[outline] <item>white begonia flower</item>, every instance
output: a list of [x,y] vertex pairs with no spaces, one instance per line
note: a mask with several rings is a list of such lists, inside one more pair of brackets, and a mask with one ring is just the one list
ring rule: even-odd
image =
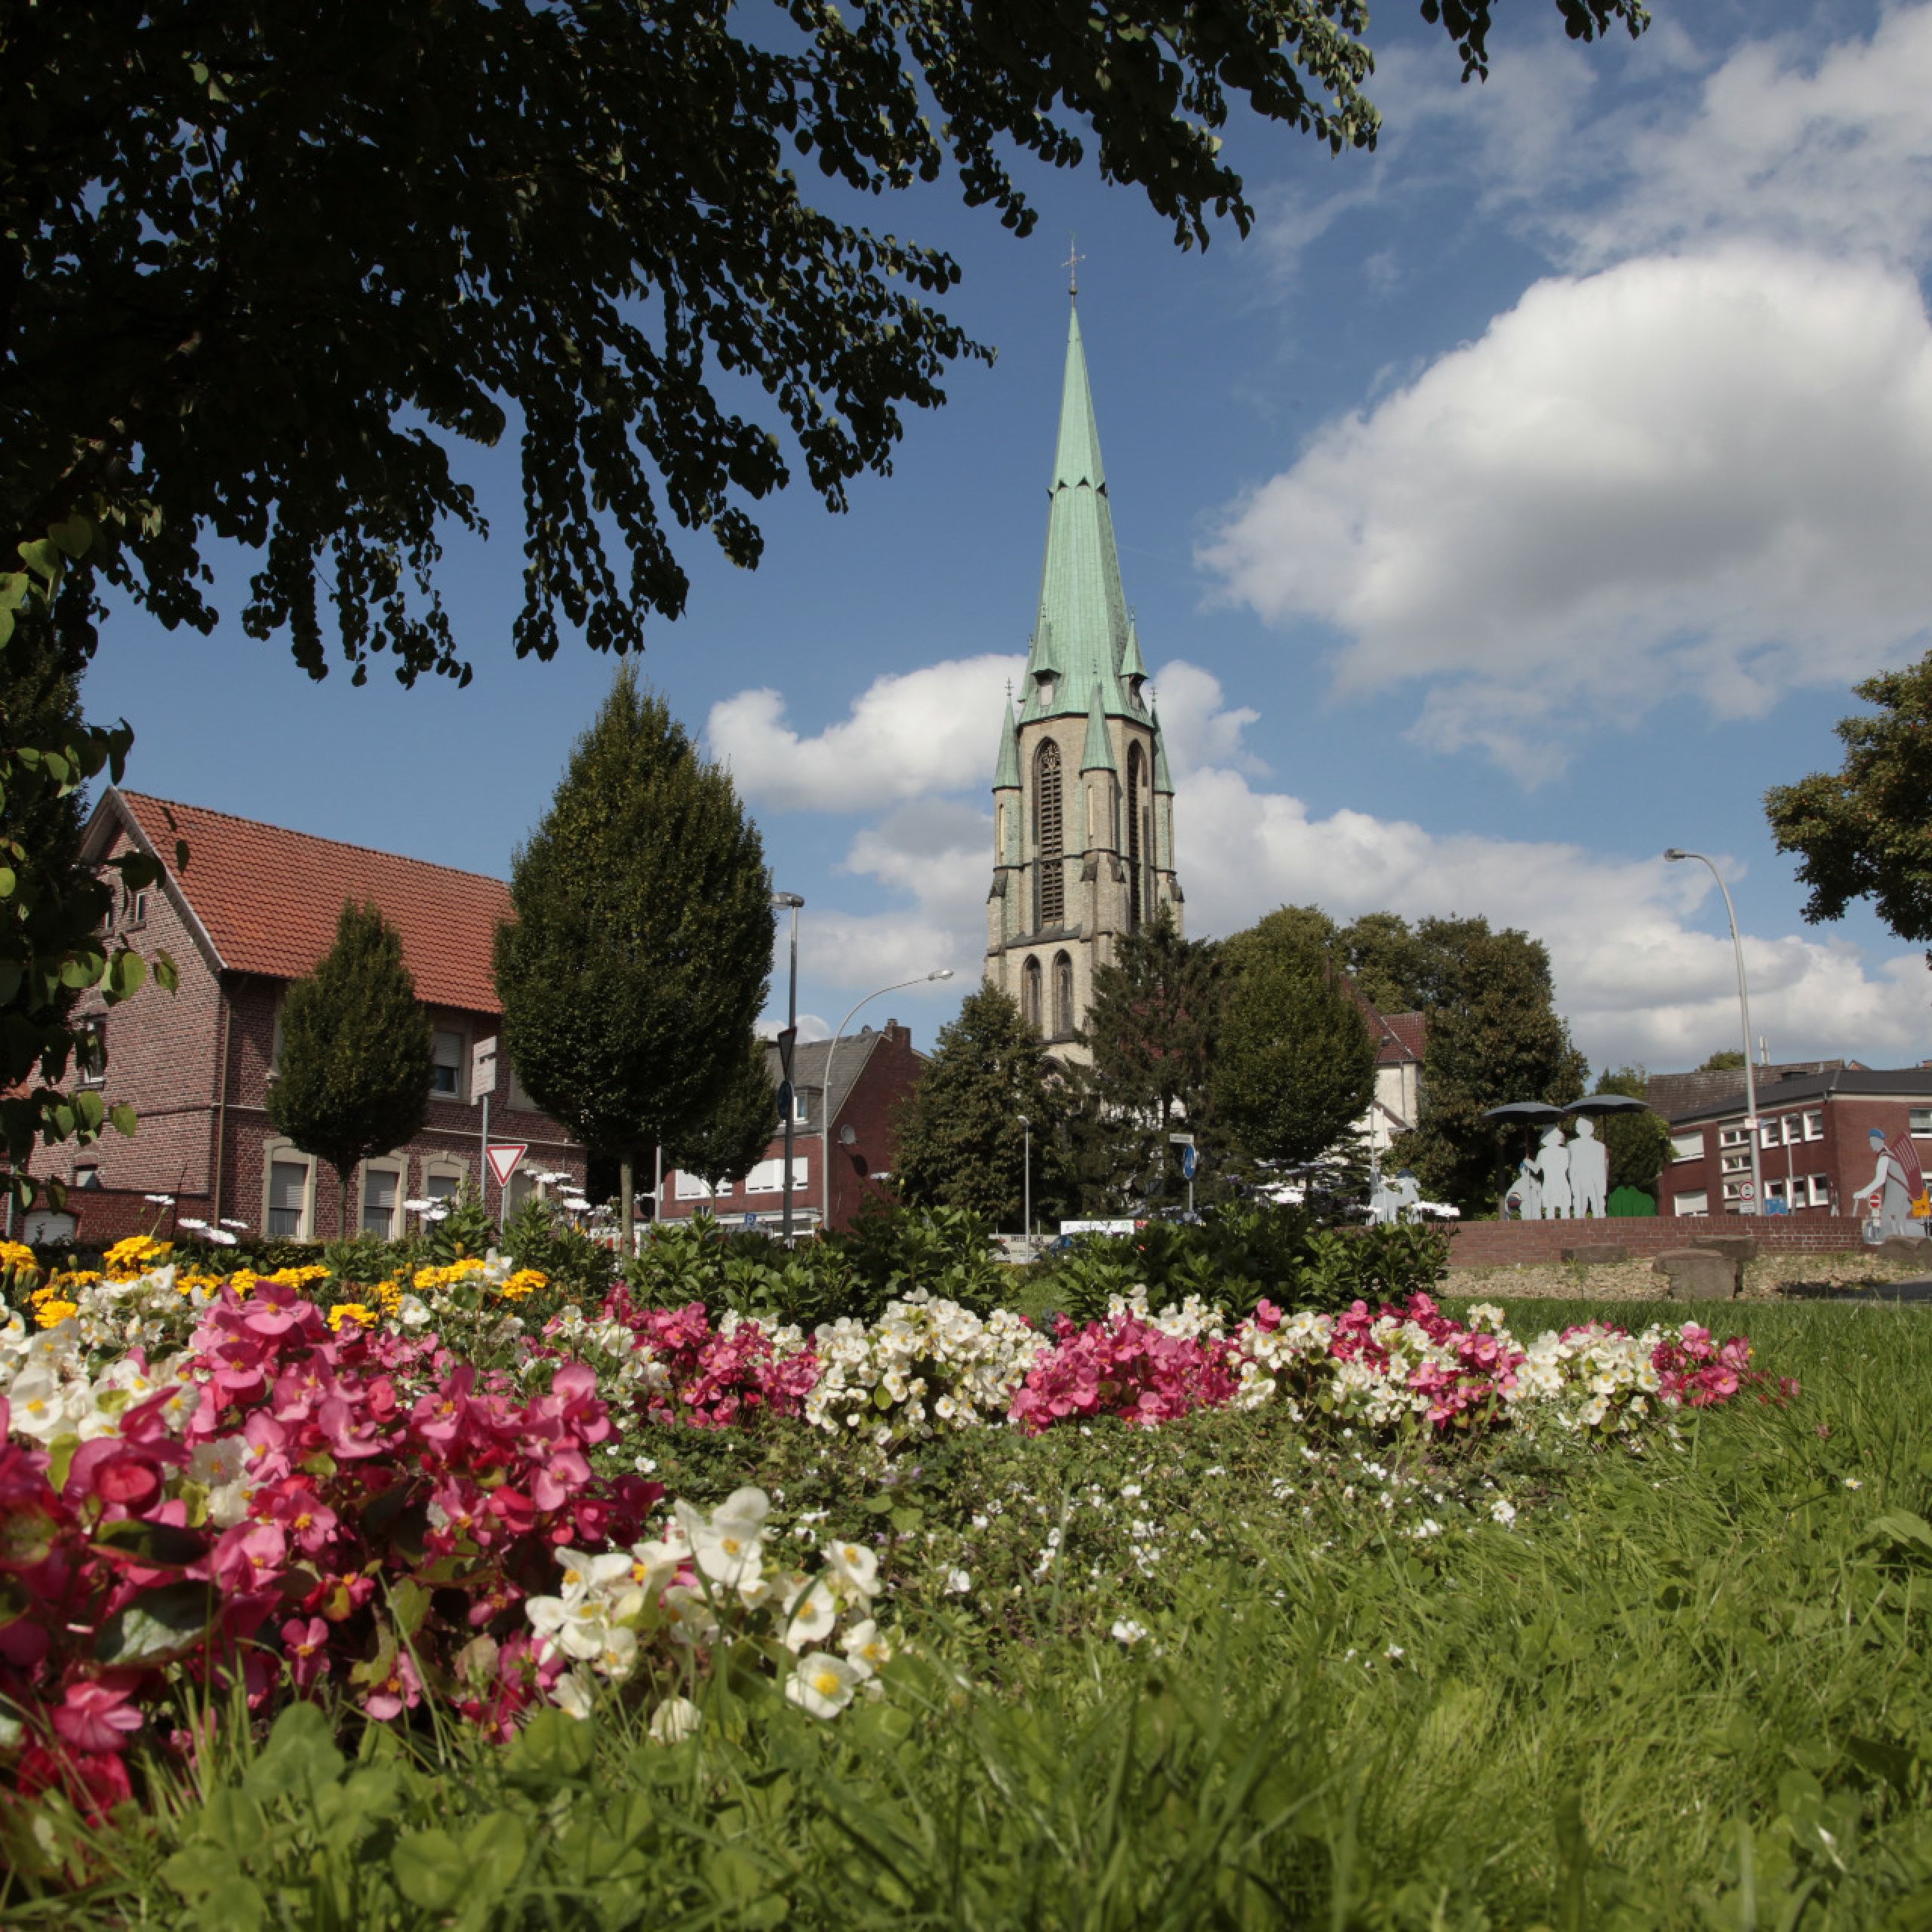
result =
[[703,1590],[688,1585],[674,1584],[663,1593],[663,1605],[673,1618],[671,1635],[676,1641],[694,1645],[709,1643],[717,1636],[720,1624]]
[[823,1580],[815,1580],[793,1601],[782,1640],[795,1654],[826,1640],[831,1635],[837,1620],[837,1607],[832,1593]]
[[816,1717],[829,1720],[848,1706],[858,1685],[864,1681],[859,1669],[848,1660],[820,1652],[811,1652],[799,1658],[785,1687],[788,1699]]
[[970,1592],[972,1587],[972,1580],[969,1573],[962,1568],[949,1568],[946,1574],[946,1587],[950,1593],[964,1595]]
[[703,1724],[702,1712],[697,1706],[683,1697],[673,1697],[659,1703],[648,1724],[648,1734],[654,1743],[666,1746],[678,1743],[696,1734]]
[[595,1696],[595,1682],[589,1671],[579,1666],[559,1678],[552,1686],[549,1695],[553,1704],[579,1721],[589,1718]]
[[1124,1646],[1131,1647],[1145,1639],[1149,1634],[1147,1627],[1129,1618],[1115,1620],[1111,1627],[1110,1635]]
[[628,1580],[633,1589],[654,1599],[675,1580],[677,1572],[689,1554],[688,1546],[681,1534],[674,1539],[669,1537],[637,1543],[630,1550]]
[[841,1541],[820,1546],[834,1580],[853,1595],[869,1601],[878,1593],[877,1555],[867,1546],[854,1542]]

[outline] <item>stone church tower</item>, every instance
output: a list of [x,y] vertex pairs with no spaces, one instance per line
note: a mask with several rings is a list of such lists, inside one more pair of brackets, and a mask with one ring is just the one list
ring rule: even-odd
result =
[[985,980],[1007,990],[1063,1057],[1087,1057],[1072,1036],[1086,1019],[1095,967],[1112,960],[1118,939],[1151,921],[1164,904],[1180,924],[1183,896],[1176,877],[1171,780],[1134,622],[1125,601],[1076,306],[1071,316],[1038,607],[1017,718],[1010,697],[1003,718],[995,780],[995,848]]

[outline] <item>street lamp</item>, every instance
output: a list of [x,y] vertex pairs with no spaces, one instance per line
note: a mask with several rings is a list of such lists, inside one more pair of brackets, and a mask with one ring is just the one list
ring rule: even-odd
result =
[[832,1121],[832,1087],[835,1052],[844,1028],[861,1007],[884,994],[911,986],[949,980],[954,977],[953,968],[940,968],[875,989],[855,1002],[841,1021],[828,1047],[821,1102],[821,1231],[829,1231],[830,1217],[830,1183],[829,1139]]
[[792,914],[787,1027],[779,1037],[783,1098],[784,1163],[783,1186],[783,1235],[788,1244],[792,1237],[793,1149],[795,1109],[792,1083],[792,1058],[796,1040],[796,991],[798,952],[798,913],[805,903],[801,896],[787,892],[774,892],[771,902],[774,909],[789,909]]
[[[1752,1052],[1752,1038],[1745,965],[1734,908],[1723,876],[1712,860],[1703,854],[1672,848],[1663,854],[1666,861],[1698,860],[1710,869],[1724,897],[1734,946],[1743,1028],[1747,1132],[1749,1144],[1752,1198],[1748,1211],[1754,1214],[1761,1214],[1763,1198],[1759,1134]],[[1720,1147],[1718,1185],[1721,1203],[1722,1156]]]
[[1030,1192],[1030,1117],[1021,1113],[1016,1117],[1023,1131],[1023,1235],[1029,1244],[1032,1238]]

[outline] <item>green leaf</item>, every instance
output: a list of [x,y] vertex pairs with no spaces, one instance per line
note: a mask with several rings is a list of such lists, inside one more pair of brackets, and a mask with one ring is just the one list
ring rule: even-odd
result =
[[194,1531],[174,1525],[130,1519],[103,1524],[95,1532],[93,1540],[95,1548],[116,1555],[138,1558],[143,1564],[165,1567],[185,1567],[208,1554],[208,1538]]
[[162,1876],[194,1909],[195,1923],[212,1932],[257,1932],[264,1922],[266,1904],[259,1888],[252,1880],[235,1870],[232,1854],[220,1846],[203,1844],[190,1846],[171,1856],[161,1866]]
[[1902,1509],[1885,1512],[1874,1518],[1868,1527],[1868,1534],[1874,1537],[1881,1537],[1897,1544],[1914,1545],[1932,1552],[1932,1527],[1924,1518]]
[[133,1106],[127,1102],[115,1103],[108,1110],[108,1120],[117,1131],[124,1136],[131,1137],[137,1133],[137,1115]]
[[220,1610],[220,1593],[211,1586],[202,1582],[182,1582],[145,1592],[102,1626],[96,1638],[93,1653],[98,1661],[112,1666],[152,1665],[176,1660],[191,1653],[202,1641]]
[[391,1854],[391,1866],[396,1883],[406,1900],[429,1912],[441,1912],[454,1907],[468,1890],[472,1876],[469,1860],[451,1833],[437,1826],[408,1834],[398,1840]]
[[285,1796],[306,1798],[321,1786],[337,1782],[347,1762],[336,1744],[331,1721],[319,1706],[304,1701],[288,1705],[278,1717],[264,1749],[248,1769],[246,1782],[248,1794],[262,1801]]

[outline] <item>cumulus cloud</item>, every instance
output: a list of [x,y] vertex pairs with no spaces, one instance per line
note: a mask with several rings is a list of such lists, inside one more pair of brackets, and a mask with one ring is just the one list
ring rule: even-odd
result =
[[712,754],[728,764],[741,793],[756,803],[778,808],[851,812],[989,780],[997,746],[998,708],[1004,685],[1024,675],[1024,656],[990,654],[943,662],[909,672],[880,677],[854,703],[848,715],[814,737],[802,737],[789,724],[784,697],[771,688],[742,691],[712,706],[706,733]]
[[1329,424],[1290,468],[1242,500],[1199,556],[1229,595],[1271,620],[1315,619],[1340,635],[1334,670],[1344,693],[1429,680],[1419,734],[1441,749],[1480,746],[1533,779],[1561,755],[1544,726],[1550,714],[1621,718],[1688,691],[1722,716],[1757,714],[1794,683],[1844,684],[1922,644],[1932,583],[1932,332],[1917,283],[1894,269],[1743,245],[1701,257],[1643,257],[1595,274],[1540,281],[1477,341],[1457,349],[1371,409]]

